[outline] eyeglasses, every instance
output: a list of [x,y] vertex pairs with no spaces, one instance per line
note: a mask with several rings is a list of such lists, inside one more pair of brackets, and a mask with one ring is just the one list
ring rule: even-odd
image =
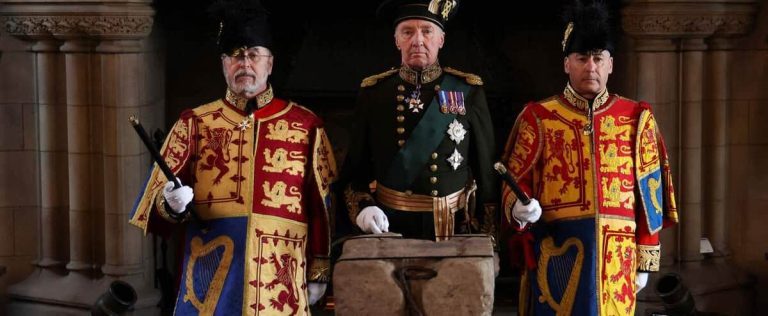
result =
[[243,62],[247,59],[251,63],[255,63],[263,59],[272,57],[272,55],[264,54],[260,54],[255,51],[236,51],[232,56],[224,54],[221,55],[222,59],[226,59],[229,62]]

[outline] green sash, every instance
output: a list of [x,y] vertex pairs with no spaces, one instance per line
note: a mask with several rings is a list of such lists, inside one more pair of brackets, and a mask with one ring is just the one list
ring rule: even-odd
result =
[[[413,131],[406,143],[394,157],[388,171],[381,180],[383,185],[394,190],[403,191],[407,190],[413,182],[418,174],[420,174],[430,157],[445,137],[448,125],[454,120],[456,115],[451,113],[441,113],[437,94],[436,94],[422,118]],[[470,86],[453,76],[446,74],[440,84],[441,90],[454,91],[461,91],[464,95],[466,100]]]

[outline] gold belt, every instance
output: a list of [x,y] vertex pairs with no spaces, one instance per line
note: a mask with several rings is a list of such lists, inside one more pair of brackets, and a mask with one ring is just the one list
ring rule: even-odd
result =
[[377,201],[387,208],[401,211],[418,212],[433,212],[434,218],[435,233],[437,241],[449,239],[453,234],[455,225],[455,217],[454,213],[466,206],[466,200],[465,188],[446,196],[438,197],[416,194],[411,194],[390,189],[379,184],[376,189],[376,195]]

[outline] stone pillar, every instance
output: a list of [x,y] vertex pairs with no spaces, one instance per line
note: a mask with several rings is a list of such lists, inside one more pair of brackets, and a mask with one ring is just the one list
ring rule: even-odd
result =
[[730,96],[728,76],[723,75],[730,73],[729,64],[729,51],[731,47],[731,40],[726,38],[716,38],[711,40],[709,44],[710,50],[706,58],[706,91],[703,116],[705,126],[710,127],[705,130],[703,145],[706,153],[704,168],[708,171],[703,173],[705,186],[704,195],[704,209],[707,221],[705,228],[706,234],[710,239],[716,255],[725,256],[730,254],[727,235],[728,215],[733,216],[735,210],[727,209],[726,198],[728,175],[728,151],[727,144],[728,101]]
[[41,244],[40,259],[37,264],[39,268],[49,272],[49,268],[60,273],[69,257],[68,249],[69,231],[66,222],[68,222],[68,185],[64,185],[68,180],[67,140],[66,91],[61,82],[65,82],[64,75],[64,64],[63,55],[58,52],[61,42],[51,39],[44,39],[35,43],[32,48],[36,53],[37,100],[39,109],[40,143],[40,183],[54,183],[59,185],[41,185]]
[[[151,284],[151,273],[145,273],[145,255],[149,239],[137,233],[137,229],[127,223],[137,193],[146,175],[147,164],[142,162],[143,146],[127,119],[132,115],[140,115],[140,108],[148,98],[142,96],[143,78],[144,70],[141,58],[142,48],[139,42],[134,40],[112,40],[101,42],[96,51],[101,57],[103,122],[105,127],[100,135],[104,143],[102,162],[104,166],[104,179],[110,179],[104,189],[104,204],[105,260],[101,270],[106,275],[112,278],[134,280],[133,284]],[[150,304],[157,302],[146,302]]]
[[[138,114],[139,107],[148,105],[147,89],[139,88],[145,81],[144,43],[151,29],[153,11],[150,0],[126,1],[63,1],[26,3],[0,0],[0,15],[9,34],[36,42],[33,49],[38,50],[37,81],[40,85],[38,99],[41,110],[41,194],[43,209],[41,228],[42,241],[38,272],[9,288],[9,313],[15,315],[33,315],[42,314],[73,315],[85,313],[113,280],[119,279],[128,282],[136,289],[139,299],[134,307],[137,314],[156,314],[159,294],[153,287],[153,267],[148,239],[143,238],[141,231],[128,226],[129,213],[146,173],[146,163],[142,163],[142,148],[127,121],[129,114]],[[49,267],[61,266],[66,262],[66,269],[54,274]]]
[[701,117],[702,113],[703,72],[703,58],[706,47],[702,38],[685,39],[681,44],[682,56],[681,83],[682,87],[681,92],[682,105],[681,110],[681,164],[682,168],[679,185],[679,208],[685,211],[685,216],[681,216],[681,227],[682,237],[680,253],[681,261],[694,261],[702,259],[700,251],[700,244],[702,221],[702,123]]
[[90,92],[92,88],[90,77],[92,68],[90,51],[93,44],[86,40],[67,40],[60,50],[65,54],[67,103],[67,125],[69,188],[69,210],[70,260],[66,267],[70,272],[81,274],[85,277],[90,277],[95,267],[93,241],[95,237],[93,231],[94,224],[93,217],[94,209],[92,191],[96,186],[92,183],[95,179],[94,171],[98,162],[94,160],[93,153],[101,148],[94,148],[92,140],[96,137],[92,133],[96,127],[92,122],[96,117],[96,113],[92,113],[91,98]]
[[[712,37],[728,37],[746,34],[755,22],[756,2],[751,0],[694,1],[686,0],[657,1],[653,0],[635,0],[623,8],[623,30],[639,44],[634,48],[638,53],[638,97],[655,96],[661,91],[676,95],[678,114],[655,107],[657,119],[668,144],[676,142],[679,146],[669,146],[676,186],[680,220],[674,266],[662,263],[661,272],[673,271],[679,273],[695,298],[697,309],[733,315],[751,314],[752,296],[742,272],[732,267],[727,261],[711,257],[704,257],[700,252],[700,239],[706,236],[712,240],[716,250],[727,252],[725,212],[738,217],[738,210],[725,210],[726,178],[724,174],[727,160],[725,145],[727,130],[725,125],[728,73],[726,52],[717,52],[728,46],[720,40],[711,41]],[[651,291],[645,290],[638,294],[638,315],[661,310],[659,298]],[[675,51],[668,52],[666,59],[657,52],[648,53],[648,46],[654,47],[663,42],[679,43]],[[666,260],[669,240],[662,234],[662,260]],[[653,290],[658,275],[652,273],[648,286]],[[711,150],[704,156],[704,146]]]
[[[676,42],[669,39],[641,39],[636,41],[635,48],[637,59],[637,99],[651,103],[656,118],[668,149],[671,153],[670,158],[672,170],[676,172],[680,170],[679,158],[677,154],[679,147],[678,121],[679,117],[679,88],[678,76],[679,60],[677,52],[678,46]],[[660,239],[662,247],[662,254],[661,265],[668,266],[674,263],[677,252],[678,228],[666,229],[661,232]]]

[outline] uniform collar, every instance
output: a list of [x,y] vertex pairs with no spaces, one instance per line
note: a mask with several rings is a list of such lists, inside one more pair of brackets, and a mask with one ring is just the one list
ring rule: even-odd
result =
[[[589,100],[583,97],[573,90],[573,89],[568,82],[563,93],[565,99],[578,109],[582,110],[586,110],[589,106]],[[592,109],[596,110],[603,106],[607,102],[609,95],[607,88],[596,96],[592,104]]]
[[[402,65],[399,70],[399,74],[401,78],[405,81],[414,85],[420,84],[426,84],[433,81],[439,77],[442,73],[442,69],[439,64],[439,62],[435,62],[435,63],[427,67],[423,70],[419,72],[419,71],[413,69],[406,65]],[[421,76],[419,83],[419,76]]]
[[[248,99],[237,95],[229,89],[227,89],[225,95],[225,100],[233,106],[238,109],[245,112]],[[258,108],[261,108],[266,105],[270,103],[274,97],[273,91],[271,86],[269,83],[267,87],[262,93],[258,94],[255,98]]]

